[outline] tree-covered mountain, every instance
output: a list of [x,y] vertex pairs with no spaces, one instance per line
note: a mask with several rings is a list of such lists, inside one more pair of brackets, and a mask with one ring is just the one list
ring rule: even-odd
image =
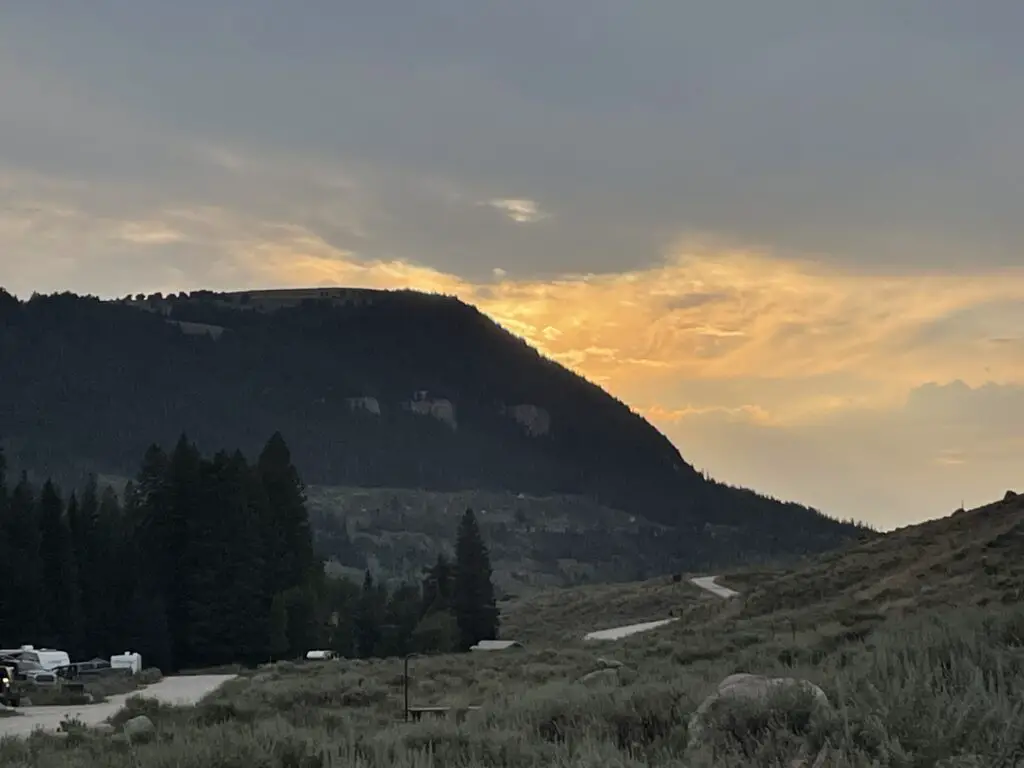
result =
[[710,481],[683,460],[674,446],[644,419],[597,386],[543,356],[472,307],[454,298],[405,291],[325,290],[139,297],[113,302],[67,294],[36,296],[25,302],[0,294],[0,431],[13,465],[77,484],[87,472],[131,475],[135,461],[151,442],[171,443],[184,431],[204,449],[230,445],[255,455],[267,433],[285,434],[296,464],[310,484],[443,490],[483,489],[535,495],[575,493],[673,528],[683,565],[688,553],[715,551],[717,560],[734,561],[748,554],[797,554],[830,548],[863,531],[809,509]]

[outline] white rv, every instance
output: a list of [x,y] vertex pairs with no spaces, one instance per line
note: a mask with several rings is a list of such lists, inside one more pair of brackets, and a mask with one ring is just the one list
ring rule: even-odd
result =
[[37,649],[31,645],[23,645],[17,651],[5,652],[21,660],[37,664],[43,669],[51,672],[62,667],[66,667],[71,663],[67,652],[49,648]]

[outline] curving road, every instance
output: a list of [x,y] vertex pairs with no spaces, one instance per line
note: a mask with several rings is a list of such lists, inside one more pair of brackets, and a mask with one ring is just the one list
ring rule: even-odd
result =
[[[633,624],[590,632],[584,635],[583,640],[617,640],[635,634],[648,631],[673,622],[677,620],[676,618],[665,619]],[[726,599],[737,596],[741,593],[716,583],[717,576],[691,577],[690,582],[696,586],[721,598]]]
[[140,695],[174,705],[194,705],[235,675],[197,675],[191,676],[170,677],[138,691],[109,697],[106,701],[97,704],[74,706],[43,706],[17,708],[18,716],[0,717],[0,738],[12,736],[27,736],[37,729],[54,732],[58,731],[62,720],[67,717],[75,717],[85,725],[94,726],[100,724],[121,709],[127,699],[135,695]]

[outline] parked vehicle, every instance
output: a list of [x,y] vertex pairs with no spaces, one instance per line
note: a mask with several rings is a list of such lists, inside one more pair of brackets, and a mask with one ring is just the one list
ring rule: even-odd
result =
[[142,658],[140,654],[130,651],[125,651],[124,653],[112,656],[110,660],[110,666],[115,669],[125,670],[127,674],[134,675],[142,671]]
[[96,677],[109,674],[113,671],[118,671],[113,668],[109,662],[103,659],[96,658],[91,660],[83,662],[75,662],[66,667],[59,668],[57,672],[60,677],[71,679],[77,679],[83,677]]
[[30,645],[21,647],[20,651],[19,658],[36,663],[47,670],[52,671],[60,667],[66,667],[70,665],[70,658],[67,652],[54,649],[37,649]]
[[0,665],[4,665],[13,670],[12,679],[16,681],[23,681],[40,685],[48,685],[57,683],[60,666],[50,670],[44,666],[33,656],[27,652],[18,650],[19,651],[5,651],[0,654]]
[[42,666],[38,662],[28,659],[17,659],[13,662],[16,669],[16,679],[22,680],[37,685],[53,685],[57,683],[58,678],[58,674],[56,670],[49,670]]
[[17,707],[20,703],[20,696],[15,679],[15,671],[13,667],[4,664],[0,666],[0,704],[13,707]]

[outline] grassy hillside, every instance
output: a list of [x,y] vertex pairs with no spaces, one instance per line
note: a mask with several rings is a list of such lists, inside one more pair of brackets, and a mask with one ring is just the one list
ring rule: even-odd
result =
[[538,353],[472,307],[455,299],[412,292],[338,291],[326,293],[236,294],[207,293],[110,303],[72,295],[38,296],[24,303],[0,294],[0,352],[6,371],[0,379],[0,433],[12,464],[77,486],[85,472],[134,475],[138,458],[153,441],[168,446],[184,431],[205,452],[239,449],[252,456],[268,435],[281,430],[304,479],[311,485],[457,492],[468,489],[538,496],[578,496],[674,529],[677,564],[694,568],[738,562],[749,556],[778,557],[825,551],[863,533],[811,510],[710,481],[688,464],[663,434],[607,392]]
[[[758,587],[732,600],[715,599],[682,580],[546,591],[505,605],[506,624],[522,637],[534,632],[521,651],[413,658],[410,698],[413,705],[480,705],[461,724],[449,719],[403,723],[401,660],[343,661],[317,665],[282,663],[243,675],[194,710],[159,707],[138,700],[114,722],[144,711],[157,723],[157,738],[129,747],[122,739],[71,727],[69,736],[0,744],[0,761],[11,766],[128,768],[256,765],[268,768],[337,766],[573,766],[758,767],[805,766],[824,748],[827,767],[1008,768],[1024,760],[1024,608],[1008,597],[1019,582],[1024,540],[1016,535],[1024,519],[1024,504],[1012,500],[901,531],[785,572],[742,570],[722,578],[723,583]],[[712,739],[696,754],[686,754],[688,717],[722,678],[738,671],[805,678],[819,684],[831,702],[830,710],[813,710],[806,699],[780,696],[766,708],[733,703],[712,715]],[[673,625],[615,642],[583,642],[578,635],[616,619],[633,620],[667,608],[684,617]],[[582,678],[611,660],[623,668],[586,681]],[[862,567],[870,557],[881,565],[876,573]],[[786,597],[773,609],[765,601],[773,594]]]
[[1002,610],[1021,605],[1024,583],[1024,496],[1018,496],[876,537],[836,552],[823,554],[788,568],[751,567],[724,573],[717,581],[741,592],[740,598],[717,600],[683,580],[678,584],[669,575],[641,583],[582,587],[572,590],[550,590],[504,604],[503,614],[509,627],[530,627],[535,642],[557,642],[606,626],[666,618],[670,611],[682,620],[652,631],[647,637],[682,647],[700,648],[711,636],[737,639],[745,647],[760,647],[771,653],[794,653],[813,661],[849,640],[868,637],[877,627],[917,615],[971,608]]

